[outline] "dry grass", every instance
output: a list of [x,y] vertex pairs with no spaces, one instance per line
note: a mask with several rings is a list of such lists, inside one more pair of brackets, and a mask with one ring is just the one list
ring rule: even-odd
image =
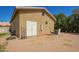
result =
[[10,36],[8,33],[3,33],[1,34],[0,35],[0,52],[6,51],[6,47],[8,43],[9,42],[5,39]]
[[63,45],[65,46],[72,47],[72,44],[68,43],[64,43]]

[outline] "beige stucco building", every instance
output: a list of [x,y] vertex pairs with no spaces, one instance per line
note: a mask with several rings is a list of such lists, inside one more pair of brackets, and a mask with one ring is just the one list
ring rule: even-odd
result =
[[34,36],[48,34],[52,34],[50,33],[54,32],[54,26],[56,18],[50,13],[47,9],[38,7],[16,7],[16,8],[12,17],[11,22],[10,20],[11,26],[11,32],[13,30],[16,36],[20,38],[25,38],[30,36]]

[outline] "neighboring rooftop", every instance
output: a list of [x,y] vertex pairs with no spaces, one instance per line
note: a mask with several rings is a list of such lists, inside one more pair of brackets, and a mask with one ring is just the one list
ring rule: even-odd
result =
[[0,26],[10,26],[10,23],[8,22],[0,22]]

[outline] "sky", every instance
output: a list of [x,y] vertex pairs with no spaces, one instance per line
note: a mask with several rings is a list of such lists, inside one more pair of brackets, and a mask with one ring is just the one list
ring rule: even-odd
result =
[[[79,9],[79,6],[41,6],[47,8],[50,13],[51,11],[51,14],[55,15],[61,13],[63,13],[67,16],[71,15],[73,10],[75,9]],[[0,21],[5,22],[10,22],[13,12],[15,8],[15,6],[0,6]]]

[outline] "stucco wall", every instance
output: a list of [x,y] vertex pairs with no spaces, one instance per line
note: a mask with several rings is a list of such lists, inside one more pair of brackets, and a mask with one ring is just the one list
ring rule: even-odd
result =
[[[36,21],[37,23],[37,33],[38,35],[47,34],[51,34],[49,33],[54,31],[54,21],[45,13],[44,17],[42,14],[42,11],[41,10],[37,11],[39,10],[22,10],[24,11],[20,11],[19,13],[20,27],[20,31],[21,37],[25,37],[26,35],[26,22],[27,20]],[[41,32],[41,25],[43,25],[43,30]],[[48,23],[49,24],[45,24],[46,20]]]
[[16,32],[15,33],[18,38],[19,36],[19,14],[16,14],[16,15],[11,23],[11,30],[15,30]]
[[[53,19],[51,19],[46,13],[43,18],[44,30],[45,34],[46,33],[54,32],[54,23]],[[48,22],[48,24],[45,24],[45,22]]]
[[42,20],[41,16],[41,12],[33,11],[32,10],[28,11],[24,10],[26,11],[21,11],[20,14],[19,18],[20,16],[20,24],[21,28],[20,26],[21,31],[20,29],[21,33],[21,36],[24,37],[26,36],[26,29],[27,31],[26,26],[26,22],[27,20],[36,21],[38,23],[37,26],[38,27],[37,30],[37,34],[38,34],[40,30],[39,29],[40,23],[39,25],[41,18]]

